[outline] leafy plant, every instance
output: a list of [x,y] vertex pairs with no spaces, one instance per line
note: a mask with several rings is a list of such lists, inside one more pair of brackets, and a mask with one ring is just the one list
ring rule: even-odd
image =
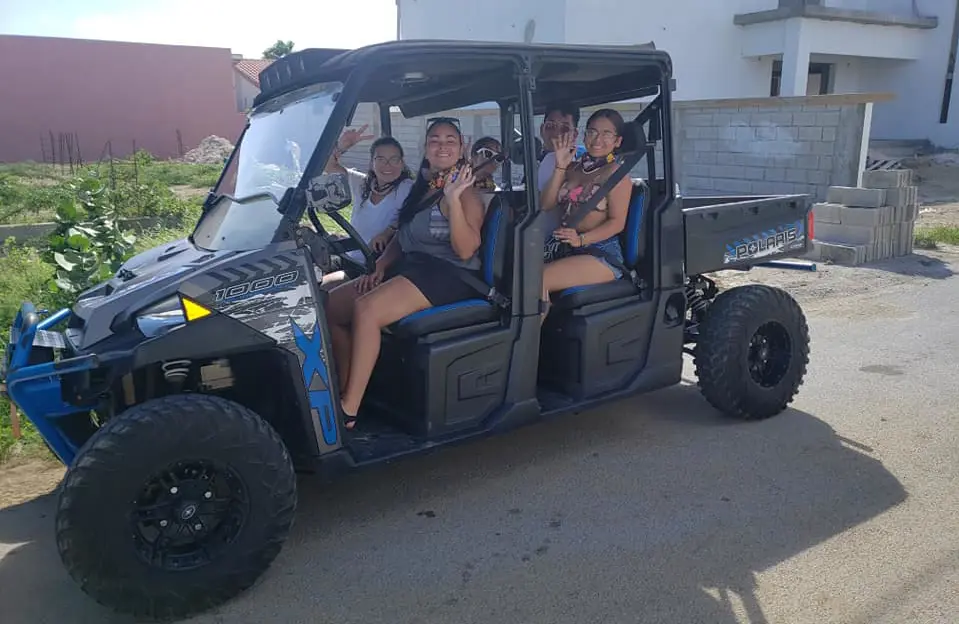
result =
[[263,59],[270,60],[275,60],[283,57],[293,52],[294,45],[294,41],[285,41],[278,39],[274,44],[262,52]]
[[110,278],[133,253],[136,236],[120,231],[115,207],[105,186],[94,176],[78,178],[71,186],[76,198],[62,202],[57,209],[55,220],[57,227],[49,237],[49,246],[44,255],[46,261],[56,266],[56,275],[52,283],[52,289],[56,292],[74,295]]

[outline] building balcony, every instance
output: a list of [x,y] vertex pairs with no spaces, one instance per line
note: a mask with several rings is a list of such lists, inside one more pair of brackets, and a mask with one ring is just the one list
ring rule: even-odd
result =
[[921,58],[930,31],[938,27],[938,17],[917,15],[910,0],[778,0],[778,7],[760,11],[735,15],[734,22],[742,32],[741,53],[744,58],[770,57],[781,60],[780,86],[782,95],[805,95],[808,84],[810,58],[814,56],[834,56],[913,61]]
[[912,0],[779,0],[779,7],[768,10],[734,15],[734,24],[741,26],[749,26],[798,18],[874,26],[888,26],[912,29],[935,29],[938,25],[938,17],[916,15]]

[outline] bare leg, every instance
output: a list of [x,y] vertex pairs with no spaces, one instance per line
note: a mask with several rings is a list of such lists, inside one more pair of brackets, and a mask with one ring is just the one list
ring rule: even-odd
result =
[[330,331],[334,362],[336,367],[341,395],[344,391],[349,377],[351,352],[352,348],[351,325],[355,304],[360,295],[355,287],[355,282],[351,281],[340,284],[330,292],[327,304],[326,315]]
[[593,256],[581,255],[583,256],[570,256],[547,264],[544,269],[543,286],[543,299],[546,309],[540,317],[544,320],[549,308],[550,294],[577,286],[593,285],[613,281],[615,276],[612,270],[605,264]]
[[334,323],[329,325],[333,353],[338,379],[338,385],[341,396],[345,391],[349,377],[352,342],[349,328]]
[[426,298],[410,281],[403,277],[396,277],[380,285],[356,301],[353,314],[352,328],[353,332],[352,351],[348,384],[342,398],[342,408],[347,417],[355,417],[358,411],[380,351],[382,329],[410,314],[430,307],[430,303]]

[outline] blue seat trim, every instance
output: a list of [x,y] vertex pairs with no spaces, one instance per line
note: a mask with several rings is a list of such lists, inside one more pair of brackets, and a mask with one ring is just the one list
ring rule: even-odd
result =
[[445,305],[427,308],[409,315],[400,320],[399,324],[403,325],[431,315],[437,314],[467,307],[491,307],[491,303],[485,300],[479,299],[469,299]]
[[[473,298],[445,305],[428,308],[409,315],[398,321],[392,326],[406,335],[420,335],[446,329],[485,322],[494,318],[498,308],[491,302],[483,298]],[[488,209],[488,213],[483,226],[479,256],[481,260],[480,278],[491,287],[496,283],[498,245],[508,242],[499,240],[500,231],[507,209],[502,198],[494,198]]]
[[559,292],[558,295],[559,297],[563,297],[587,290],[593,287],[595,285],[586,285],[582,286],[575,286],[564,290]]
[[494,213],[487,222],[483,238],[482,260],[483,278],[488,285],[493,286],[495,279],[494,271],[495,263],[495,254],[500,224],[503,217],[503,212],[502,205],[498,204],[493,207]]
[[638,255],[639,249],[639,238],[642,234],[642,227],[644,212],[644,206],[647,193],[645,187],[639,187],[631,201],[628,212],[627,221],[625,228],[625,259],[627,266],[632,267],[638,263],[639,259]]

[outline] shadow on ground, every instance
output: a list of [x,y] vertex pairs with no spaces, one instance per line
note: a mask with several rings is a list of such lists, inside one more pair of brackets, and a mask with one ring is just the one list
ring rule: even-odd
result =
[[[256,587],[214,612],[195,618],[194,622],[492,622],[737,622],[736,612],[753,624],[767,621],[755,594],[755,575],[888,510],[906,499],[904,488],[862,445],[841,438],[820,419],[794,409],[766,422],[742,423],[721,419],[689,386],[679,386],[596,410],[327,482],[303,477],[298,521],[283,553]],[[52,496],[0,511],[0,544],[21,544],[0,561],[0,587],[9,598],[0,603],[0,619],[6,624],[54,622],[122,622],[84,596],[62,570],[53,544]]]
[[933,279],[946,279],[956,275],[950,265],[939,258],[933,257],[920,252],[916,252],[911,255],[881,260],[859,266],[863,269],[895,273],[900,275]]

